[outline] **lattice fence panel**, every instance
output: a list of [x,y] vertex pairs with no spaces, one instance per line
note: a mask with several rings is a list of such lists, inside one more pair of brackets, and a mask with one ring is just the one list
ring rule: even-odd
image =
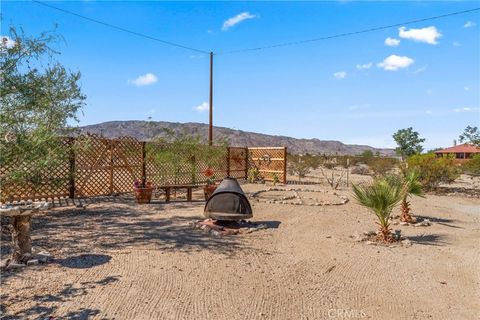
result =
[[229,147],[229,172],[230,176],[239,179],[246,179],[248,174],[248,149],[243,147]]
[[134,180],[141,180],[142,176],[142,169],[143,153],[142,148],[143,144],[142,142],[130,137],[122,137],[112,140],[113,161],[111,170],[113,170],[112,188],[114,192],[119,193],[131,192],[133,189]]
[[273,175],[276,174],[280,181],[284,181],[286,177],[285,166],[286,168],[286,149],[283,147],[261,148],[255,148],[251,147],[253,148],[248,148],[249,156],[249,168],[256,168],[259,170],[260,174],[265,180],[269,181],[273,181]]
[[220,180],[227,175],[227,149],[223,147],[216,147],[200,146],[192,148],[181,147],[174,145],[148,142],[146,146],[146,159],[145,166],[147,179],[153,182],[154,185],[169,185],[192,184],[204,184],[207,179],[203,172],[208,168],[213,169],[216,180]]
[[111,183],[113,179],[111,170],[110,170],[113,157],[111,150],[112,141],[93,135],[79,136],[75,142],[75,197],[83,197],[103,195],[110,195],[113,191],[113,187]]
[[[69,169],[70,140],[61,138],[55,146],[56,152],[59,156],[55,162],[50,165],[45,165],[41,172],[35,172],[35,160],[29,159],[22,163],[13,163],[0,168],[0,202],[10,202],[22,200],[35,200],[52,198],[57,197],[67,197],[69,194],[69,182],[70,178]],[[16,172],[20,176],[25,177],[20,182],[12,177],[12,172]]]

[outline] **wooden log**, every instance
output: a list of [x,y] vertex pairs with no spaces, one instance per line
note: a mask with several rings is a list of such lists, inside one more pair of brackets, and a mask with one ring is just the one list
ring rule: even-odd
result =
[[25,215],[12,216],[11,219],[12,228],[11,226],[12,242],[12,263],[26,263],[32,254],[31,239],[31,214],[28,215],[24,214]]
[[168,188],[164,188],[165,192],[165,202],[170,202],[170,194],[171,188],[167,187]]

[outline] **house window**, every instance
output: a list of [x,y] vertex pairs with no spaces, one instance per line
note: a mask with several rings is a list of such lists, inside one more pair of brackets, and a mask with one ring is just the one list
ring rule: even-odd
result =
[[463,153],[456,153],[456,159],[464,159],[465,154]]

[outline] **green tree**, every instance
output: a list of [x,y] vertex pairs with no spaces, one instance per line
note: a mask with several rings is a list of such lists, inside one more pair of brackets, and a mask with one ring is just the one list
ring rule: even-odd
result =
[[478,147],[480,147],[480,132],[477,127],[467,126],[464,130],[464,132],[459,136],[459,140],[461,143],[465,143],[474,145]]
[[[62,136],[70,133],[69,123],[77,121],[77,112],[82,108],[85,98],[79,86],[80,73],[69,71],[53,58],[58,53],[51,49],[50,45],[58,40],[59,36],[52,32],[45,32],[36,37],[30,37],[12,27],[8,37],[3,36],[0,45],[0,165],[2,169],[1,184],[1,198],[5,197],[9,190],[20,187],[28,192],[27,196],[34,197],[38,188],[53,187],[65,182],[69,177],[58,178],[57,168],[65,165],[70,150],[64,145]],[[12,220],[13,262],[24,262],[31,253],[30,228],[22,228],[30,225],[30,216],[16,216]]]
[[0,65],[2,72],[0,84],[0,135],[1,139],[0,148],[0,166],[8,169],[1,182],[11,181],[17,184],[27,184],[33,192],[39,187],[46,184],[55,182],[49,174],[57,168],[65,159],[68,154],[68,149],[63,147],[61,135],[67,135],[72,128],[68,124],[78,121],[77,114],[84,104],[85,97],[82,93],[79,85],[80,73],[69,71],[53,58],[58,53],[51,49],[49,45],[57,41],[60,37],[52,32],[45,32],[36,37],[29,37],[12,27],[8,39],[4,37],[0,47],[1,54]]
[[367,150],[369,149],[365,150],[359,155],[364,158],[369,159],[374,157],[374,154],[372,150]]
[[401,156],[402,160],[412,155],[421,153],[423,151],[423,147],[420,145],[426,140],[419,137],[419,133],[415,131],[414,132],[412,127],[405,129],[401,129],[397,131],[397,132],[393,134],[393,138],[397,144],[396,153]]

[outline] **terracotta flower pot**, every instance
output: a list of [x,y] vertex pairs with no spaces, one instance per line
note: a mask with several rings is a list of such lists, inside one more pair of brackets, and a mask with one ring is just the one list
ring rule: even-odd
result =
[[205,200],[208,200],[209,198],[217,188],[217,185],[213,184],[214,185],[206,185],[204,186],[204,190]]
[[150,203],[152,195],[153,189],[152,187],[148,187],[144,188],[135,188],[135,192],[137,203],[142,204],[146,204]]

